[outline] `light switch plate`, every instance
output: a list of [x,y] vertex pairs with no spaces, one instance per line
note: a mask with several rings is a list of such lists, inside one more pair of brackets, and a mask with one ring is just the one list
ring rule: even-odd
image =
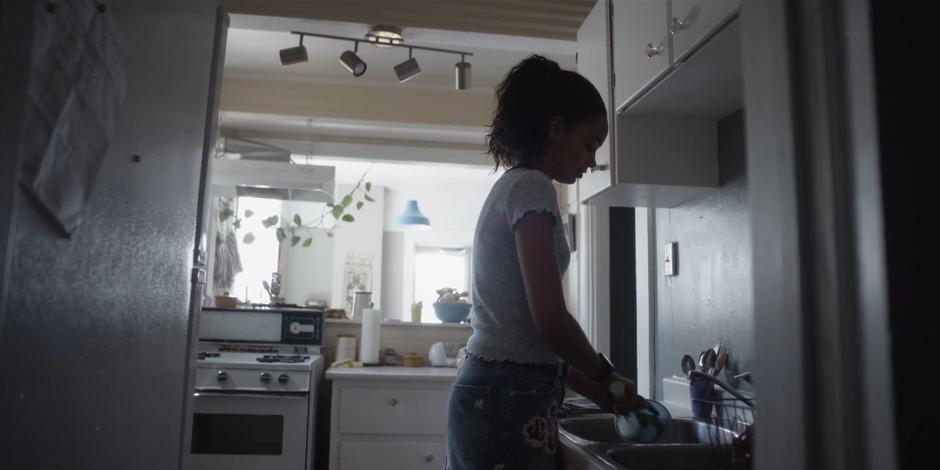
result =
[[664,276],[674,276],[678,275],[677,252],[677,242],[670,242],[665,244],[664,255]]

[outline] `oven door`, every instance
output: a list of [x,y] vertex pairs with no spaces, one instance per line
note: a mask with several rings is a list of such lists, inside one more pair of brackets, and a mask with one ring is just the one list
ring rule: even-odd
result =
[[187,464],[187,470],[221,469],[238,470],[270,469],[301,470],[305,468],[307,445],[308,394],[300,394],[208,392],[199,391],[194,394],[194,410],[192,434]]

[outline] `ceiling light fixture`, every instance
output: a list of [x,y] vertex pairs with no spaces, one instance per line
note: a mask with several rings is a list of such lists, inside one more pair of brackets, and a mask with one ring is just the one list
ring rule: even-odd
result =
[[339,60],[346,69],[356,77],[358,77],[364,74],[367,68],[366,63],[356,54],[358,51],[358,40],[354,46],[354,51],[347,50],[341,54]]
[[461,57],[461,61],[455,64],[455,85],[457,90],[466,90],[470,88],[471,84],[471,70],[472,72],[471,64],[464,60],[464,56],[462,53]]
[[306,62],[308,59],[307,49],[303,46],[303,37],[301,34],[300,38],[300,42],[299,46],[289,48],[281,49],[279,54],[282,65],[285,66],[291,65],[297,63]]
[[416,59],[412,57],[413,50],[409,47],[409,59],[395,66],[394,65],[394,70],[400,82],[403,83],[421,73],[421,69]]
[[[456,89],[461,90],[466,90],[470,88],[470,77],[471,65],[465,60],[467,56],[473,56],[473,53],[465,51],[401,44],[401,39],[396,39],[389,37],[387,42],[382,40],[381,47],[404,47],[409,49],[409,60],[394,67],[400,81],[404,82],[422,72],[416,61],[412,56],[412,49],[422,50],[461,55],[461,61],[456,64]],[[353,51],[348,50],[342,53],[339,60],[345,68],[357,77],[365,73],[367,65],[357,54],[359,42],[368,42],[379,46],[379,40],[373,41],[367,34],[367,39],[345,37],[298,31],[290,32],[301,37],[301,45],[304,36],[308,36],[354,42],[355,46]],[[377,28],[393,28],[400,37],[400,29],[384,26],[374,26],[373,31]],[[282,63],[284,63],[283,56],[287,50],[282,50]],[[304,48],[303,53],[304,60],[306,60],[306,51]]]
[[421,213],[416,200],[407,200],[405,209],[394,219],[394,226],[396,230],[428,230],[431,228],[429,219]]
[[403,41],[403,37],[400,29],[394,26],[382,25],[376,25],[371,27],[369,32],[365,36],[369,42],[378,47],[390,47],[401,44]]

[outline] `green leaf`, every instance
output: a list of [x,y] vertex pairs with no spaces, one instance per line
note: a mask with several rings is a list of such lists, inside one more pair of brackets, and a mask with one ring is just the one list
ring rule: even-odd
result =
[[342,206],[335,206],[332,210],[332,214],[335,219],[339,219],[343,213],[344,209]]
[[350,214],[345,214],[344,216],[343,214],[342,220],[346,222],[353,222],[355,221],[354,217]]
[[312,238],[308,238],[303,242],[302,247],[304,247],[305,248],[311,246],[313,240]]
[[254,215],[254,211],[250,210],[246,210],[245,213],[245,217],[248,218],[252,217]]
[[252,244],[255,240],[255,236],[251,233],[246,233],[243,238],[243,243],[248,244]]
[[236,229],[240,229],[241,227],[241,219],[237,219],[233,224],[233,228]]
[[328,231],[326,232],[325,232],[328,237],[331,238],[335,235],[334,234],[332,231]]
[[295,214],[293,218],[293,222],[295,225],[300,226],[302,225],[302,221],[300,216],[299,214]]
[[276,232],[276,237],[279,242],[283,242],[287,237],[286,233],[283,228],[279,227]]
[[233,210],[227,208],[222,210],[219,213],[219,222],[223,222],[235,214]]
[[365,199],[370,202],[375,202],[375,200],[367,194],[363,196],[365,197]]
[[223,242],[222,235],[220,231],[217,231],[216,236],[216,242],[217,244],[221,244]]
[[300,236],[294,235],[291,239],[291,245],[292,247],[297,245],[300,242],[301,238]]
[[370,182],[366,182],[365,184],[366,192],[371,191],[372,183]]
[[346,195],[342,200],[341,204],[343,208],[345,208],[349,206],[353,201],[353,199],[350,195]]
[[279,218],[277,215],[274,215],[264,219],[262,222],[262,224],[265,228],[269,228],[278,224]]
[[365,202],[359,201],[356,205],[357,210],[361,210]]

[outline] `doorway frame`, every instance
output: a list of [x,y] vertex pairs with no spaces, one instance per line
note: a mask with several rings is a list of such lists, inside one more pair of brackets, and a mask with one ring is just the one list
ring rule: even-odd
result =
[[757,412],[759,422],[755,449],[756,469],[895,469],[896,465],[891,358],[875,98],[868,3],[845,0],[757,0],[744,2],[741,8],[746,131],[753,234]]

